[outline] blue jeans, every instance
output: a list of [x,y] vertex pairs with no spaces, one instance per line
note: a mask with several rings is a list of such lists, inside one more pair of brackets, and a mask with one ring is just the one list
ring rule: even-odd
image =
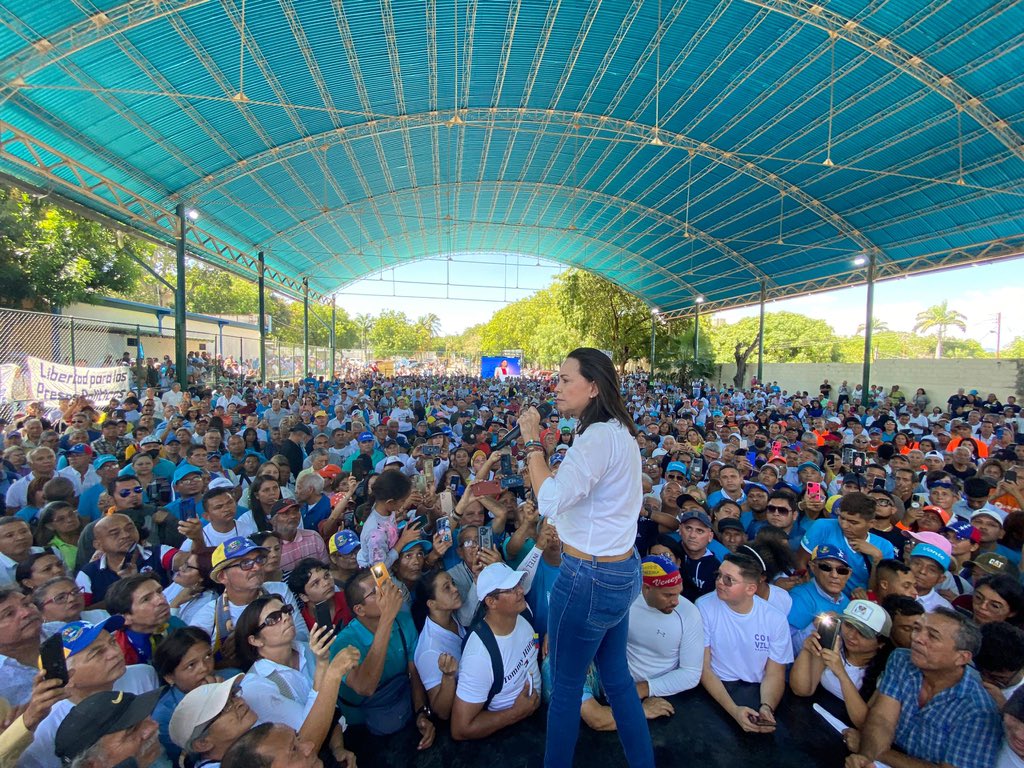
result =
[[627,665],[626,652],[629,610],[641,587],[640,559],[635,549],[631,558],[620,562],[598,563],[563,554],[560,570],[552,589],[548,612],[549,652],[553,684],[547,719],[547,734],[544,766],[548,768],[571,768],[580,726],[580,709],[584,680],[591,661],[595,661],[603,688],[611,706],[620,739],[630,768],[654,768],[653,748],[645,714]]

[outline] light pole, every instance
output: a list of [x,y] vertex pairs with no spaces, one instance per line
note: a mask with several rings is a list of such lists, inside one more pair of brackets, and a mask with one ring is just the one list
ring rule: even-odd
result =
[[654,377],[655,365],[656,343],[656,324],[659,311],[657,307],[651,307],[651,349],[650,356],[651,380],[653,381]]

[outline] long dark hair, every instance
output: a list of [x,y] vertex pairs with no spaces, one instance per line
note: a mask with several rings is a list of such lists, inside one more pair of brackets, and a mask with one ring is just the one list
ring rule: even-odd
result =
[[249,494],[249,508],[256,526],[259,531],[270,531],[272,528],[269,518],[268,510],[263,509],[263,505],[258,498],[259,492],[262,486],[267,482],[272,481],[276,483],[280,486],[280,483],[274,478],[258,475],[250,485]]
[[587,405],[580,416],[576,432],[581,435],[592,423],[616,420],[636,438],[638,431],[622,400],[618,377],[610,358],[598,349],[583,347],[571,351],[566,357],[577,361],[582,377],[597,385],[598,393]]
[[286,604],[284,599],[280,595],[272,593],[257,598],[244,609],[236,624],[233,638],[235,642],[235,657],[238,665],[243,671],[247,671],[260,657],[258,649],[249,643],[249,638],[255,635],[260,622],[260,615],[264,607],[270,602],[277,601]]

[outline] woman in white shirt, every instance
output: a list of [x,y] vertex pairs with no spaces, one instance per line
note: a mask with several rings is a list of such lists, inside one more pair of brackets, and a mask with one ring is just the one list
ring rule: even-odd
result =
[[308,736],[318,750],[333,722],[338,693],[342,677],[359,662],[359,651],[352,647],[345,648],[331,660],[329,651],[333,635],[332,628],[314,627],[308,644],[297,642],[292,606],[274,595],[258,598],[248,605],[239,618],[235,634],[237,642],[237,660],[242,667],[248,670],[241,684],[240,693],[261,722],[283,723]]
[[573,444],[567,451],[555,477],[551,474],[540,439],[540,413],[531,407],[521,414],[518,422],[524,438],[528,469],[541,514],[556,527],[563,546],[562,562],[550,596],[548,626],[553,689],[548,715],[545,767],[571,766],[579,729],[579,708],[587,669],[594,660],[611,706],[627,759],[632,768],[654,768],[653,750],[646,718],[627,665],[626,650],[629,608],[641,590],[640,559],[634,547],[642,504],[641,459],[636,441],[637,429],[621,397],[618,378],[610,359],[598,349],[580,348],[570,353],[560,369],[555,392],[558,414],[579,419]]
[[449,719],[456,691],[458,664],[462,654],[462,644],[467,631],[455,618],[455,612],[462,607],[463,601],[458,588],[447,571],[434,571],[426,573],[417,583],[415,597],[412,607],[413,620],[420,632],[414,656],[414,662],[428,696],[430,707],[435,715],[445,720]]
[[414,427],[413,423],[414,413],[408,406],[408,400],[404,397],[400,397],[397,402],[397,406],[391,410],[389,418],[397,421],[399,426],[399,432],[404,435],[407,435],[413,431]]

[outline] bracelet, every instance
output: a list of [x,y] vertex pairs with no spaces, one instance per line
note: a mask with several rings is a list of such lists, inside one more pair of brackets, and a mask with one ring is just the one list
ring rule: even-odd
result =
[[529,440],[524,443],[524,449],[528,449],[535,446],[536,447],[542,448],[543,446],[541,442],[536,440]]
[[775,712],[775,711],[772,706],[767,703],[763,702],[759,705],[759,709],[762,708],[767,707],[772,715],[774,716]]

